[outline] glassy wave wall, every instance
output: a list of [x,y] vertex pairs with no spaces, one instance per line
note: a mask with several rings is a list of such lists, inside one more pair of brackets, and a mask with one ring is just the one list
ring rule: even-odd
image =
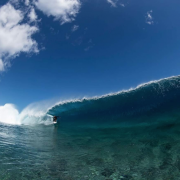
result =
[[[80,100],[68,101],[59,104],[55,106],[48,110],[47,114],[52,115],[61,116],[62,119],[66,121],[72,121],[76,122],[79,121],[87,123],[88,122],[98,122],[102,123],[108,122],[112,123],[117,122],[134,122],[152,122],[158,121],[161,119],[167,119],[164,117],[173,117],[176,121],[180,116],[180,102],[179,104],[180,96],[180,76],[175,76],[177,77],[172,77],[150,82],[140,85],[136,88],[125,91],[110,94],[99,97],[89,98],[85,98]],[[152,117],[154,117],[152,121]]]

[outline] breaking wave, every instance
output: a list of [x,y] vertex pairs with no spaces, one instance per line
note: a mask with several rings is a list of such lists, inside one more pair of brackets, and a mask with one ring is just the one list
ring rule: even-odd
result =
[[61,101],[46,101],[38,103],[34,103],[25,108],[20,114],[15,106],[11,104],[7,104],[3,106],[0,106],[0,122],[4,123],[21,125],[22,124],[52,124],[52,115],[60,116],[67,121],[76,121],[78,120],[86,122],[93,121],[97,122],[116,121],[123,121],[134,120],[138,118],[143,120],[143,117],[147,117],[167,114],[176,118],[180,117],[180,105],[179,101],[180,97],[180,76],[175,76],[166,78],[142,84],[136,87],[131,89],[96,97],[69,100]]
[[180,107],[179,98],[180,100],[180,76],[174,76],[172,77],[149,82],[140,85],[135,88],[105,95],[99,97],[87,98],[80,99],[62,102],[51,108],[47,113],[51,115],[59,115],[64,119],[69,121],[71,120],[76,121],[74,120],[89,122],[89,121],[102,122],[110,122],[125,121],[142,121],[149,120],[151,116],[163,118],[161,116],[174,116],[179,117]]

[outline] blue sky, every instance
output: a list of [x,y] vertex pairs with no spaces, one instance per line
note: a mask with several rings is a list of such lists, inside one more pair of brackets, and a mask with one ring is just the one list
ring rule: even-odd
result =
[[148,81],[163,78],[174,75],[179,75],[180,58],[180,10],[179,12],[180,2],[176,0],[144,0],[122,0],[61,0],[38,0],[34,1],[12,0],[10,1],[0,1],[0,16],[0,106],[9,103],[16,104],[20,109],[33,102],[54,98],[58,99],[61,98],[66,99],[85,96],[94,96],[129,88]]

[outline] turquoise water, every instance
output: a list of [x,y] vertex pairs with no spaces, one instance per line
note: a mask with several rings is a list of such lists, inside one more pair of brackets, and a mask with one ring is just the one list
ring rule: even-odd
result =
[[1,166],[0,171],[0,179],[12,179],[16,180],[23,179],[34,179],[72,180],[115,180],[124,179],[145,180],[178,179],[180,174],[180,158],[179,154],[180,144],[180,129],[179,125],[168,124],[151,126],[145,125],[129,127],[107,128],[101,128],[75,127],[67,128],[65,124],[54,127],[53,125],[49,126],[39,125],[41,126],[21,126],[21,127],[1,125],[0,126],[1,131],[0,136],[0,162]]
[[[180,107],[179,103],[180,97],[180,76],[170,78],[142,85],[134,89],[100,97],[70,101],[60,103],[48,109],[46,115],[42,117],[37,117],[36,123],[31,124],[25,123],[27,117],[22,121],[21,125],[16,125],[0,124],[0,179],[15,180],[41,179],[64,180],[143,180],[176,180],[180,179],[180,157],[179,153],[180,147]],[[56,126],[51,123],[42,123],[53,119],[47,118],[47,114],[61,116]],[[28,121],[35,121],[35,117],[28,116]]]

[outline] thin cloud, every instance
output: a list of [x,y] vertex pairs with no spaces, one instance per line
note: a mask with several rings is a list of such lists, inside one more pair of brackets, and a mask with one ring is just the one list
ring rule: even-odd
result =
[[32,22],[37,21],[37,17],[38,18],[34,9],[34,7],[32,7],[29,14],[28,15],[28,16],[30,20],[30,22]]
[[25,5],[28,6],[29,6],[30,3],[29,0],[25,0]]
[[38,28],[35,26],[30,26],[30,25],[26,23],[22,23],[24,16],[23,12],[19,10],[17,10],[9,3],[7,3],[7,4],[1,7],[0,10],[0,71],[4,71],[9,65],[10,67],[10,60],[14,58],[20,54],[22,52],[28,53],[33,52],[37,53],[39,51],[37,46],[37,42],[36,41],[32,39],[32,35],[38,31]]
[[93,48],[94,45],[92,39],[90,39],[87,44],[89,45],[84,49],[84,51],[88,51],[92,48]]
[[117,7],[116,2],[112,0],[107,0],[107,2],[111,4],[112,7]]
[[125,4],[121,3],[119,4],[121,7],[125,7]]
[[36,0],[35,3],[36,7],[40,10],[45,14],[48,16],[54,16],[55,18],[55,20],[60,20],[61,24],[62,24],[73,21],[76,16],[78,13],[81,6],[81,4],[79,0],[45,0]]
[[72,32],[77,31],[79,27],[78,25],[74,25],[72,28]]
[[146,17],[146,23],[150,25],[154,24],[154,23],[152,15],[153,11],[151,10],[147,12]]
[[5,69],[4,64],[1,58],[0,61],[0,71],[4,71]]

